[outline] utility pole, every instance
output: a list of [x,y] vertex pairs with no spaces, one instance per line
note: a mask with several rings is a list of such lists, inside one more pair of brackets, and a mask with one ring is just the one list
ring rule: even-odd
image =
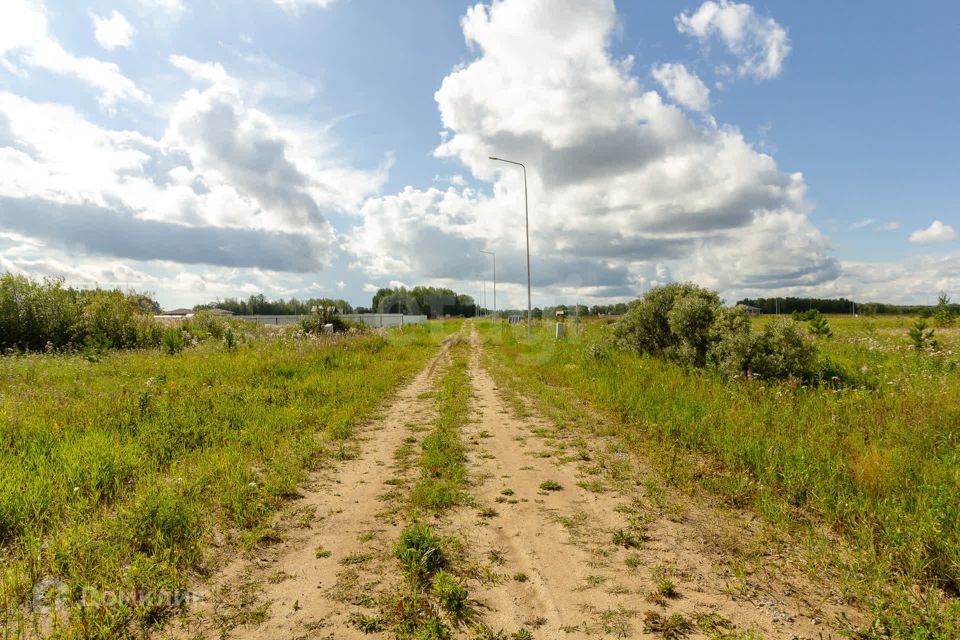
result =
[[489,159],[496,161],[500,161],[520,166],[523,171],[524,192],[525,206],[526,240],[527,281],[528,295],[528,313],[527,317],[528,335],[528,340],[532,342],[532,300],[531,287],[530,264],[529,221],[526,169],[522,163],[490,156]]
[[492,256],[493,264],[493,305],[494,317],[497,317],[496,285],[496,263],[495,252],[483,250],[480,250],[480,252]]

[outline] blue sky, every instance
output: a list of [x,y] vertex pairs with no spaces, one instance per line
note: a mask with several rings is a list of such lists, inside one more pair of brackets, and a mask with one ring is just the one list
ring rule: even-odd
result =
[[953,3],[737,3],[721,0],[700,3],[513,0],[495,4],[290,0],[210,3],[174,0],[64,2],[11,0],[0,36],[0,269],[152,291],[167,307],[262,291],[271,297],[332,295],[363,304],[377,285],[434,283],[476,293],[490,266],[480,249],[497,251],[501,301],[519,306],[523,298],[521,187],[516,173],[486,161],[487,154],[508,155],[530,163],[535,304],[623,300],[663,281],[691,279],[720,290],[728,299],[749,295],[844,295],[873,300],[926,303],[941,289],[960,296],[960,155],[957,119],[960,9]]

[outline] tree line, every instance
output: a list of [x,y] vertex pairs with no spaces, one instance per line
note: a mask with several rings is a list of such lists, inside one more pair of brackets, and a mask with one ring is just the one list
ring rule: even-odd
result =
[[342,313],[354,313],[354,308],[346,301],[341,299],[321,298],[310,298],[303,300],[293,297],[289,299],[267,300],[263,293],[251,295],[248,299],[229,298],[195,306],[194,311],[214,308],[229,311],[236,315],[306,315],[311,313],[314,308],[323,308],[334,307]]
[[[868,302],[864,303],[853,301],[843,297],[839,298],[817,298],[779,297],[777,298],[744,298],[736,303],[759,308],[764,314],[772,314],[776,313],[785,314],[801,313],[811,310],[815,310],[825,314],[845,314],[852,313],[855,308],[856,313],[866,315],[918,315],[922,317],[928,317],[933,314],[935,307],[931,305],[899,305],[886,303]],[[953,304],[954,311],[960,313],[960,305]]]

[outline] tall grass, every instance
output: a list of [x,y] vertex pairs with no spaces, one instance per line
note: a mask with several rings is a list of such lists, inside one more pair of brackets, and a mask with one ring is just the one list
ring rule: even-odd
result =
[[[130,593],[182,590],[212,568],[224,549],[236,544],[253,544],[270,534],[270,514],[295,491],[304,471],[339,453],[357,422],[365,418],[398,383],[421,367],[451,327],[434,324],[387,333],[319,338],[251,334],[229,348],[217,340],[204,341],[174,357],[160,356],[157,351],[113,352],[98,362],[72,355],[36,355],[0,359],[0,629],[12,637],[26,631],[61,637],[123,637],[165,618],[176,607],[164,602],[134,602],[105,607],[80,606],[84,588]],[[57,578],[71,589],[66,611],[54,628],[33,627],[43,621],[30,613],[32,586],[45,577]]]
[[[846,385],[832,387],[725,380],[652,358],[636,356],[604,347],[600,337],[609,327],[593,324],[585,339],[558,342],[541,333],[532,345],[520,340],[515,330],[488,328],[483,332],[503,376],[514,376],[514,384],[562,404],[570,392],[604,410],[623,436],[645,449],[677,481],[698,481],[736,506],[751,504],[772,521],[786,526],[805,521],[826,522],[848,537],[860,554],[856,567],[846,567],[863,595],[894,636],[918,628],[931,632],[913,637],[947,637],[943,629],[958,630],[960,607],[956,599],[960,585],[960,379],[956,332],[939,332],[944,348],[939,354],[917,354],[908,346],[905,319],[830,319],[836,337],[820,341],[821,352],[844,373]],[[713,463],[713,472],[694,475],[682,461],[705,457]],[[930,589],[942,589],[940,601]]]

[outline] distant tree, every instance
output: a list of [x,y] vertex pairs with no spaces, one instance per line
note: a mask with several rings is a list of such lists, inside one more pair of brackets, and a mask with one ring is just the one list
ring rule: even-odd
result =
[[824,337],[828,338],[832,336],[832,331],[828,324],[827,319],[818,313],[817,316],[808,321],[808,328],[812,334],[818,337]]
[[942,327],[952,326],[956,318],[956,313],[950,302],[950,299],[945,292],[941,291],[938,298],[938,302],[933,311],[933,316],[938,325]]

